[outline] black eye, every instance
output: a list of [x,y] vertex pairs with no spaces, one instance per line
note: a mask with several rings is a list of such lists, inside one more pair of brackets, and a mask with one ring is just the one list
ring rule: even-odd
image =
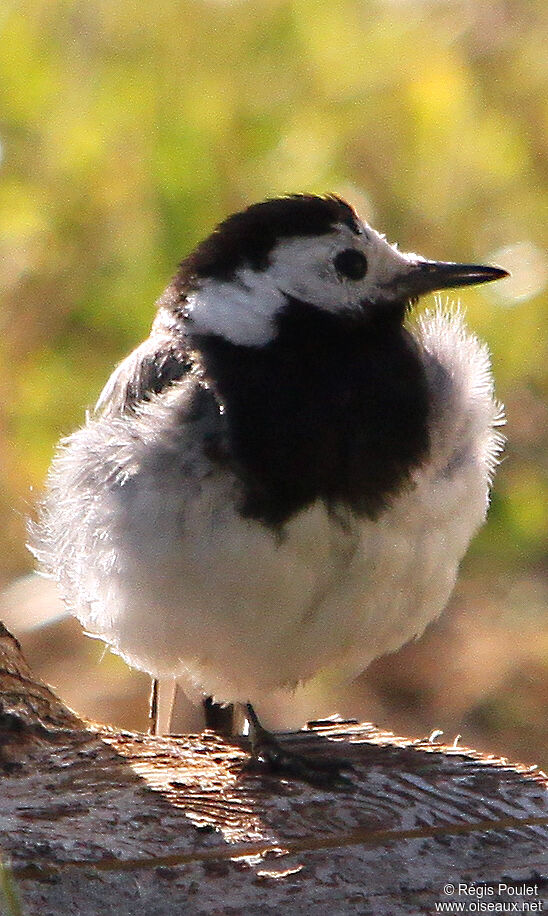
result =
[[334,259],[334,266],[339,274],[352,280],[359,280],[363,278],[367,271],[367,260],[364,254],[354,249],[350,248],[338,253]]

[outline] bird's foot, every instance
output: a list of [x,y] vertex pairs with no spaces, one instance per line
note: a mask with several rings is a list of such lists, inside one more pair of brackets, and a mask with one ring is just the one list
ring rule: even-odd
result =
[[245,708],[249,724],[249,731],[252,756],[247,769],[265,768],[271,773],[292,778],[297,778],[320,788],[339,788],[353,784],[350,779],[342,774],[341,770],[353,768],[351,762],[342,758],[313,758],[290,751],[282,746],[281,742],[270,732],[262,726],[252,705],[248,703]]

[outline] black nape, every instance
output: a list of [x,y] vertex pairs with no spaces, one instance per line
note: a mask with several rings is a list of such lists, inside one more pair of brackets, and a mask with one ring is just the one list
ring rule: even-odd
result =
[[358,235],[362,230],[358,217],[350,205],[335,195],[319,196],[307,194],[299,194],[265,200],[229,217],[218,226],[213,233],[200,243],[182,263],[173,285],[179,296],[189,291],[200,278],[214,278],[220,280],[230,280],[238,268],[245,264],[258,271],[266,269],[270,264],[269,256],[277,241],[284,238],[303,236],[318,236],[330,232],[337,223],[345,225]]

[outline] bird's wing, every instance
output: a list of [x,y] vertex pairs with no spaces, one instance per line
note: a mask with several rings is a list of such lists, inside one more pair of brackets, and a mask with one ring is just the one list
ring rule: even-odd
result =
[[191,370],[192,362],[183,340],[164,332],[152,330],[151,335],[119,364],[109,378],[98,399],[95,410],[107,416],[115,416],[132,410],[137,404],[162,391],[173,382],[181,379]]

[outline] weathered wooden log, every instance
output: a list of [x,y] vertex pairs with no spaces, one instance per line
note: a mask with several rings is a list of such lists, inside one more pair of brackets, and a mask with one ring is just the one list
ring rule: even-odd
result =
[[526,899],[540,912],[548,891],[548,779],[539,770],[434,741],[403,739],[364,723],[325,721],[282,737],[287,745],[312,755],[339,755],[352,761],[348,785],[329,791],[248,769],[245,741],[231,743],[209,733],[168,738],[121,732],[82,721],[30,673],[16,640],[4,628],[0,632],[0,853],[8,866],[25,914],[148,914],[325,914],[411,914],[435,912],[436,903],[477,901],[482,896],[493,902]]

